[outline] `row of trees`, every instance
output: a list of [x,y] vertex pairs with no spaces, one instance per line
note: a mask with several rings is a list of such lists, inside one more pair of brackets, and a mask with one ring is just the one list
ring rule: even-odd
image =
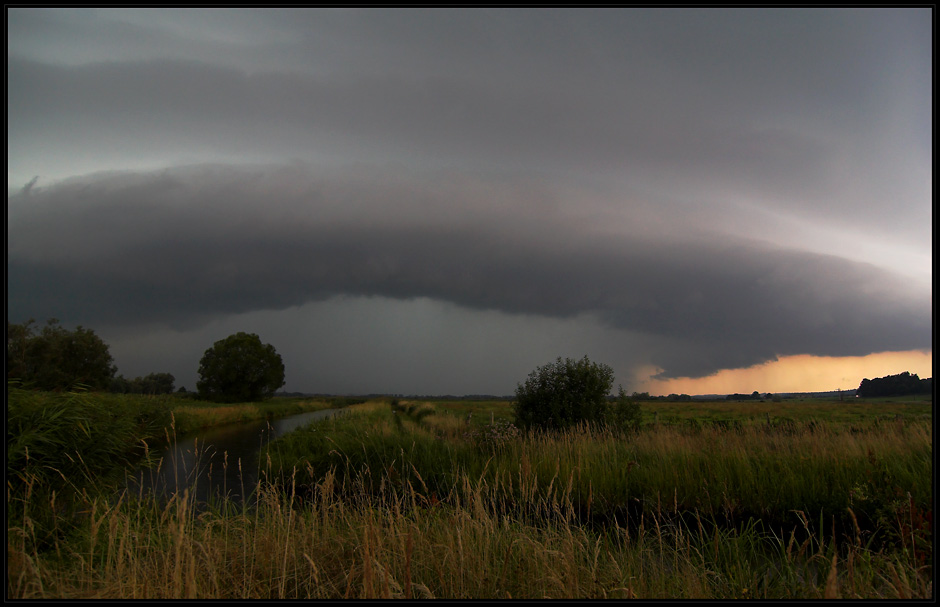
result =
[[764,397],[757,391],[755,391],[750,394],[741,394],[737,393],[731,394],[726,395],[725,399],[728,400],[734,401],[757,400],[761,400],[765,398],[770,399],[772,396],[772,394],[768,393]]
[[[110,391],[114,393],[135,394],[148,394],[152,395],[173,393],[175,384],[175,377],[169,373],[152,373],[142,377],[138,377],[128,380],[122,375],[112,378]],[[180,391],[186,391],[182,387]]]
[[[50,319],[40,332],[36,330],[34,319],[22,324],[7,324],[7,376],[27,387],[44,390],[68,390],[80,385],[90,390],[145,394],[167,394],[173,391],[175,379],[170,373],[155,373],[129,380],[115,375],[116,369],[107,344],[92,331],[79,326],[73,331],[64,330],[56,319]],[[639,424],[639,407],[635,402],[649,397],[648,392],[627,397],[621,388],[612,408],[609,399],[614,373],[610,366],[594,363],[585,357],[579,361],[561,358],[532,372],[524,384],[518,385],[514,407],[517,424],[525,428],[561,429],[582,422],[613,424],[623,427]],[[220,402],[247,402],[271,397],[285,382],[285,371],[282,359],[271,344],[263,344],[257,335],[240,332],[215,343],[205,352],[199,364],[197,388],[200,398]],[[932,393],[932,379],[921,380],[917,375],[905,372],[872,380],[864,379],[857,390],[858,397],[869,397]],[[757,400],[763,397],[756,391],[749,395],[741,394],[728,395],[726,400]],[[665,400],[676,401],[692,400],[688,395],[669,395]]]
[[[78,326],[73,332],[63,328],[56,319],[50,319],[42,330],[37,330],[34,318],[22,324],[7,323],[7,377],[20,383],[22,387],[50,391],[63,391],[81,387],[94,391],[145,394],[168,394],[174,390],[175,378],[171,373],[154,373],[128,380],[123,375],[115,376],[117,370],[107,344],[91,330]],[[283,361],[272,345],[262,343],[257,335],[240,332],[217,342],[205,352],[200,362],[198,388],[200,398],[220,402],[248,402],[271,397],[286,382]]]
[[881,378],[872,379],[864,378],[856,392],[857,396],[862,398],[871,397],[898,396],[917,394],[932,394],[932,378],[920,379],[917,374],[912,374],[907,371],[899,374],[886,376]]
[[109,389],[116,370],[109,348],[93,331],[79,326],[72,332],[61,327],[57,319],[50,319],[40,332],[36,330],[34,318],[20,325],[7,323],[7,379],[17,379],[25,386],[43,390],[69,390],[79,384],[95,391],[104,391]]
[[[633,400],[650,401],[688,402],[693,400],[691,396],[687,394],[670,394],[667,396],[652,396],[647,392],[640,393],[634,392],[632,396]],[[738,393],[726,395],[725,400],[738,401],[771,399],[773,396],[770,392],[762,396],[757,390],[749,394],[740,394]]]

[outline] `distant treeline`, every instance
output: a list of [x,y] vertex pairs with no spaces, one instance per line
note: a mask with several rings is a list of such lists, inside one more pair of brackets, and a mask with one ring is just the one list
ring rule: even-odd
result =
[[[639,393],[641,392],[633,392],[631,396],[632,400],[637,401],[652,401],[663,400],[672,402],[681,401],[691,401],[692,397],[687,394],[671,394],[667,396],[652,396],[647,392]],[[608,399],[612,401],[617,398],[613,396],[609,396]]]
[[[755,391],[750,394],[742,394],[738,393],[730,394],[726,395],[725,400],[739,401],[752,400],[761,400],[765,398],[757,391]],[[772,395],[768,393],[766,397],[771,399]]]
[[[413,400],[440,401],[511,401],[515,397],[504,395],[472,394],[459,396],[453,395],[410,395],[394,393],[369,393],[371,394],[353,395],[355,396],[346,395],[347,398],[355,398],[362,402],[368,400],[393,398]],[[275,396],[284,397],[295,397],[318,398],[330,399],[344,396],[340,395],[314,393],[292,392],[283,391],[275,393]]]
[[[661,396],[652,396],[647,392],[640,393],[635,391],[632,395],[633,400],[648,401],[687,402],[697,399],[701,399],[703,397],[694,397],[687,394],[672,394]],[[737,393],[724,396],[724,400],[740,401],[749,400],[759,400],[770,399],[774,396],[769,393],[763,395],[756,390],[750,394],[741,394]],[[716,400],[722,397],[714,396]]]
[[7,323],[7,356],[6,363],[8,382],[14,381],[17,386],[38,390],[55,391],[71,390],[76,387],[97,391],[108,391],[116,370],[107,344],[91,330],[79,326],[73,331],[65,330],[54,317],[40,330],[34,326],[35,320],[31,319],[21,324]]
[[932,394],[932,378],[920,379],[917,374],[912,374],[907,371],[899,374],[873,379],[863,379],[856,393],[860,398],[871,397],[900,396],[916,394]]
[[35,326],[35,319],[30,319],[23,324],[7,323],[7,355],[6,362],[8,385],[12,382],[16,387],[47,391],[65,391],[79,389],[127,394],[168,394],[174,391],[175,377],[169,373],[151,373],[145,376],[128,379],[121,375],[115,375],[117,370],[108,345],[93,331],[79,326],[74,330],[66,330],[55,318],[48,320],[45,326],[40,329]]
[[[169,373],[151,373],[146,376],[127,379],[122,375],[117,376],[111,380],[110,391],[111,393],[149,394],[153,395],[160,394],[168,394],[174,392],[175,382],[175,377]],[[180,388],[181,391],[185,392],[185,388]]]

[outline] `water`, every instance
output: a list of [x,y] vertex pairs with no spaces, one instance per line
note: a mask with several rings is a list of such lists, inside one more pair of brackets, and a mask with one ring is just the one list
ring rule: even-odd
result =
[[340,413],[342,409],[328,409],[298,414],[274,420],[261,420],[205,429],[196,435],[179,439],[153,455],[156,460],[163,459],[159,468],[139,469],[129,475],[127,486],[133,492],[150,493],[165,497],[187,489],[200,502],[207,502],[210,498],[224,495],[236,502],[240,502],[249,496],[256,487],[259,477],[258,453],[263,446],[276,438],[313,422]]

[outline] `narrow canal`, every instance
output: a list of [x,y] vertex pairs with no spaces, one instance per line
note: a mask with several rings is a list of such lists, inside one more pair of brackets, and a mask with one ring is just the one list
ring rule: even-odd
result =
[[187,489],[198,502],[206,502],[213,497],[225,496],[239,503],[253,492],[261,475],[258,454],[262,447],[277,438],[313,422],[341,413],[343,409],[328,409],[298,414],[274,420],[261,420],[206,429],[194,435],[181,438],[151,454],[160,465],[150,468],[141,468],[128,475],[127,486],[130,491],[167,497]]

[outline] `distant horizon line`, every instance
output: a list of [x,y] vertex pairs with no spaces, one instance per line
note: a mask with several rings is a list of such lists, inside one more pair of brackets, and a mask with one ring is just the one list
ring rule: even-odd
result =
[[[287,391],[278,391],[273,395],[288,397],[349,397],[372,398],[399,398],[457,400],[513,400],[515,395],[475,394],[456,395],[452,394],[415,394],[393,393],[334,393]],[[848,388],[827,391],[787,392],[758,392],[762,397],[768,394],[773,396],[786,397],[844,395],[854,395],[859,388]],[[750,396],[754,392],[748,393],[734,392],[732,393],[713,393],[689,395],[685,394],[677,394],[677,396],[688,396],[694,400],[704,400],[737,395]],[[650,398],[667,398],[675,392],[668,395],[649,395]]]

